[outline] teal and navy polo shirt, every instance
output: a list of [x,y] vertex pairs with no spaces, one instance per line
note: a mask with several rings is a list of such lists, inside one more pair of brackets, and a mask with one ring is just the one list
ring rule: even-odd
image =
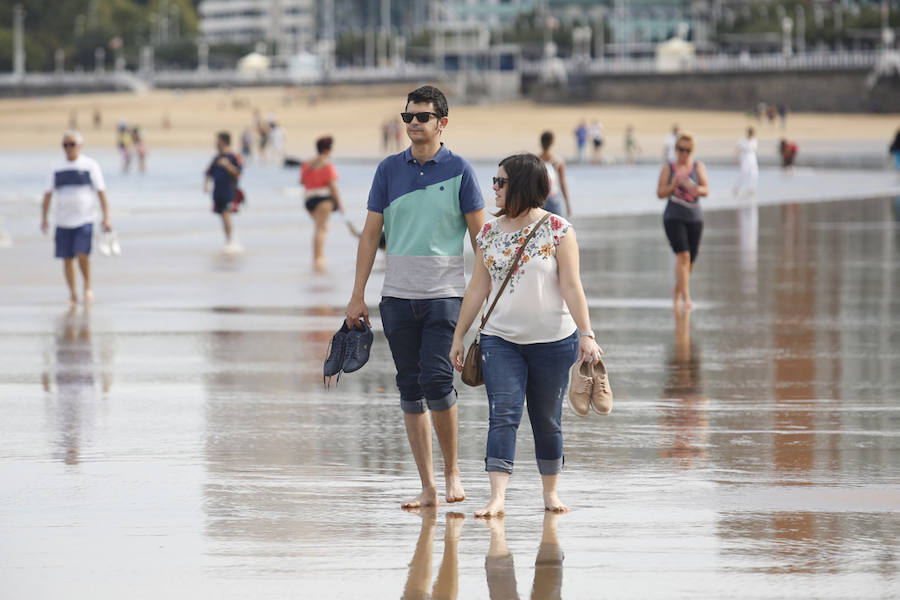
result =
[[437,154],[422,166],[412,155],[410,149],[384,159],[377,168],[368,199],[368,210],[383,214],[386,240],[387,263],[382,296],[415,299],[462,297],[465,291],[463,247],[467,229],[464,215],[484,208],[484,202],[471,165],[442,144]]

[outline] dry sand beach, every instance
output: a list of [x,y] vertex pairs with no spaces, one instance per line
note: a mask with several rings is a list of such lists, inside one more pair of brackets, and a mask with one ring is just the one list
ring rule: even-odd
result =
[[[372,158],[382,156],[380,124],[401,111],[406,93],[413,85],[321,88],[245,88],[192,91],[157,90],[142,94],[121,93],[0,100],[0,149],[53,147],[73,116],[89,147],[113,146],[115,123],[120,119],[142,127],[149,148],[209,148],[215,131],[225,129],[237,136],[252,121],[252,109],[257,107],[262,115],[273,114],[286,131],[288,155],[311,155],[315,138],[326,133],[336,137],[336,155]],[[900,123],[899,115],[789,114],[786,129],[764,120],[760,123],[740,111],[701,111],[616,105],[544,105],[525,100],[488,104],[467,105],[450,94],[451,122],[444,139],[454,150],[473,159],[493,160],[516,150],[535,150],[540,133],[548,128],[557,133],[557,151],[567,157],[575,154],[572,131],[580,119],[600,119],[606,133],[605,156],[621,161],[625,126],[633,123],[644,157],[655,159],[660,154],[661,142],[673,122],[695,133],[699,138],[698,156],[729,156],[747,124],[757,124],[761,157],[774,154],[777,140],[784,135],[798,142],[802,153],[886,155],[886,148]],[[93,109],[101,110],[102,126],[96,130],[92,123]],[[162,127],[166,118],[172,127]]]

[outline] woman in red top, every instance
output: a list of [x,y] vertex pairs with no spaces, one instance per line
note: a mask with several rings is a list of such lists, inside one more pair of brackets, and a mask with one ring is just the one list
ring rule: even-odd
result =
[[301,169],[300,183],[305,187],[305,204],[315,223],[315,230],[313,240],[314,270],[323,272],[326,262],[323,253],[326,238],[328,231],[328,220],[332,212],[337,211],[343,213],[343,209],[336,184],[338,178],[336,169],[330,161],[330,157],[333,141],[329,135],[318,139],[316,145],[318,155],[313,159],[302,164]]

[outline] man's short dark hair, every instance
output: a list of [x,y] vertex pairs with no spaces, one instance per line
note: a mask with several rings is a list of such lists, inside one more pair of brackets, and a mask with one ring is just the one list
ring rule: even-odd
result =
[[431,103],[435,112],[440,118],[448,116],[449,112],[447,101],[443,93],[435,87],[427,85],[419,88],[409,93],[407,99],[407,105],[410,103]]
[[326,152],[331,150],[333,143],[333,138],[330,136],[323,136],[316,140],[316,148],[318,153]]
[[550,185],[547,170],[540,158],[533,154],[525,153],[505,157],[499,164],[506,171],[508,180],[504,206],[496,216],[506,215],[510,218],[514,218],[533,208],[542,207],[549,193]]
[[221,131],[217,135],[218,140],[226,145],[231,145],[231,136],[229,132],[225,131]]

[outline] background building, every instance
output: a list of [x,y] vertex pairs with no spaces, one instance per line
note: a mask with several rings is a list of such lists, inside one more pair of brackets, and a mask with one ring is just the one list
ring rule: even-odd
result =
[[199,28],[202,38],[209,44],[241,44],[265,42],[271,55],[291,56],[300,52],[310,50],[317,38],[316,17],[316,0],[203,0],[199,5]]

